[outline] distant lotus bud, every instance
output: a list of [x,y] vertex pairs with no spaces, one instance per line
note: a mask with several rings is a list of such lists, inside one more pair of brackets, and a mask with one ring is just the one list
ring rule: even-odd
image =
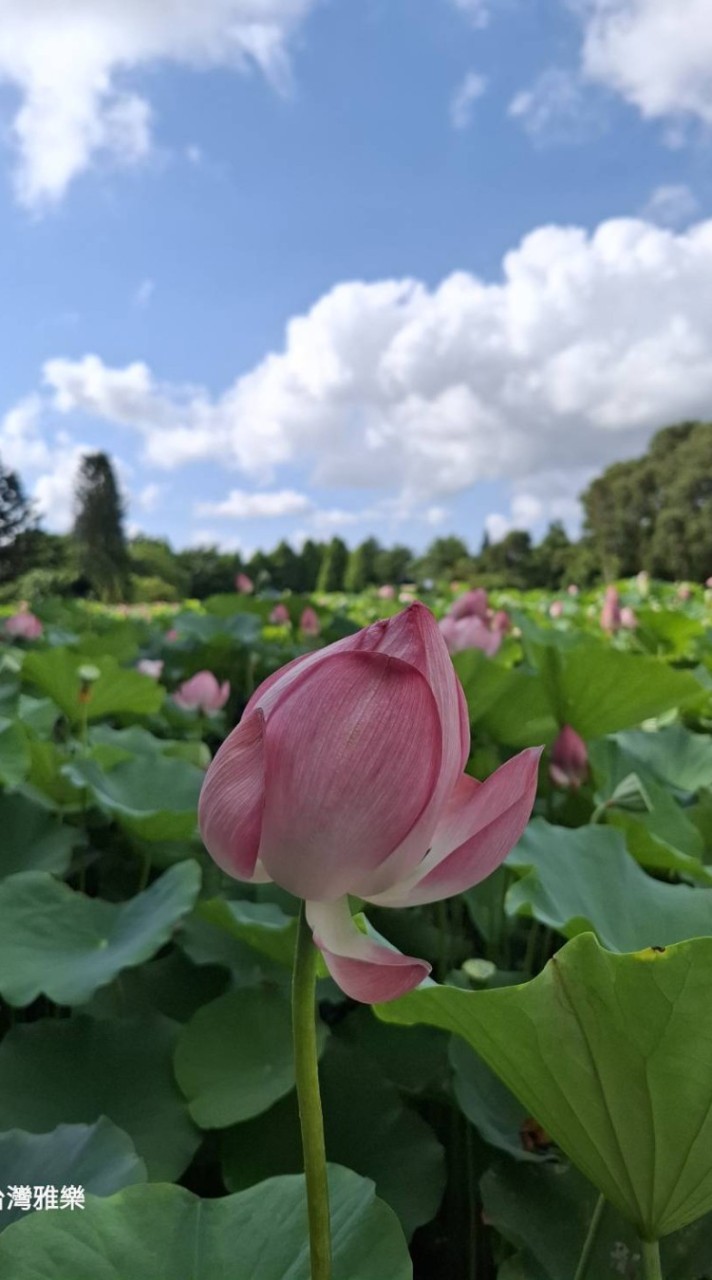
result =
[[378,598],[385,600],[394,600],[396,595],[395,587],[390,584],[386,584],[379,587],[377,593]]
[[499,609],[495,612],[491,621],[491,625],[493,629],[503,634],[507,634],[512,628],[512,621],[510,615],[504,610]]
[[168,643],[172,643],[176,642],[179,638],[179,631],[175,628],[170,628],[165,635],[165,639]]
[[163,660],[159,659],[152,660],[152,659],[145,658],[139,660],[136,665],[138,672],[155,680],[159,680],[162,674],[164,666]]
[[230,684],[226,681],[220,685],[213,672],[205,670],[199,672],[182,684],[173,696],[174,702],[184,710],[198,710],[205,714],[211,715],[220,710],[226,703],[230,693]]
[[77,672],[80,683],[80,687],[78,697],[80,703],[88,703],[91,698],[93,684],[101,678],[101,672],[98,667],[90,663],[79,665]]
[[554,600],[549,607],[549,616],[553,619],[558,619],[563,615],[564,607],[562,600]]
[[274,607],[269,616],[269,620],[272,624],[279,625],[285,625],[290,623],[290,615],[286,605],[280,602]]
[[7,636],[14,639],[34,640],[40,638],[43,633],[43,624],[33,613],[22,608],[19,612],[6,619],[4,625],[4,631]]
[[399,592],[398,598],[400,602],[409,604],[414,602],[416,598],[415,592],[411,589],[404,589]]
[[487,593],[482,587],[467,592],[454,601],[449,610],[449,616],[456,620],[468,617],[477,617],[484,620],[487,616],[488,610],[488,598]]
[[569,725],[563,725],[553,745],[550,758],[549,775],[552,782],[558,788],[577,790],[585,780],[588,773],[588,754],[586,744],[577,732]]
[[579,588],[577,584],[572,583],[567,586],[567,593],[571,596],[576,597],[579,593]]
[[501,646],[503,638],[503,630],[489,628],[487,621],[475,616],[469,616],[458,619],[449,614],[440,620],[439,626],[450,655],[472,649],[478,649],[490,657],[494,656]]
[[692,597],[692,590],[688,583],[681,583],[677,590],[677,598],[682,602],[686,602]]
[[312,607],[306,606],[301,615],[299,624],[301,632],[306,636],[315,637],[319,635],[321,630],[321,625],[318,616]]
[[712,576],[711,576],[706,579],[705,586],[708,588],[712,588]]
[[620,614],[620,618],[621,626],[626,629],[635,630],[638,625],[638,619],[632,607],[627,605],[622,607]]
[[519,839],[527,823],[536,792],[539,751],[531,748],[512,758],[481,783],[463,772],[469,753],[469,725],[464,696],[432,613],[419,603],[400,614],[296,659],[265,681],[252,696],[240,722],[219,749],[207,771],[199,802],[199,828],[210,855],[226,873],[242,881],[273,882],[306,902],[306,917],[332,977],[351,998],[369,1003],[393,999],[416,987],[429,972],[429,964],[384,946],[360,932],[352,918],[348,894],[385,907],[419,906],[461,893],[492,873]]
[[236,574],[235,583],[236,590],[240,593],[245,594],[251,594],[254,590],[254,584],[251,578],[243,572]]
[[610,586],[606,588],[603,607],[601,613],[600,621],[602,629],[609,632],[615,632],[621,627],[620,601],[619,594],[615,586]]

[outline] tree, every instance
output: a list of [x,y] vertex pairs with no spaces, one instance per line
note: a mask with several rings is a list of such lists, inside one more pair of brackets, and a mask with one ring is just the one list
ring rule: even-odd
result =
[[130,563],[123,528],[124,508],[110,459],[104,452],[85,454],[80,463],[75,490],[75,518],[73,531],[76,544],[80,571],[89,583],[94,594],[103,601],[116,601],[125,599],[129,591]]
[[544,537],[537,547],[532,568],[536,585],[552,590],[557,590],[564,585],[569,575],[573,546],[562,523],[556,520],[550,524]]
[[503,539],[488,546],[486,554],[479,557],[478,566],[483,574],[491,575],[505,584],[522,590],[534,585],[536,575],[536,560],[530,534],[521,530],[511,530]]
[[344,589],[344,578],[349,555],[347,547],[340,538],[334,537],[328,545],[321,565],[318,582],[318,590],[326,592],[336,592]]
[[311,539],[307,539],[304,544],[300,553],[301,581],[300,591],[310,593],[316,589],[322,562],[325,552],[324,546],[315,542]]
[[411,579],[413,575],[414,565],[412,551],[407,546],[397,545],[391,548],[379,550],[375,558],[374,571],[374,581],[380,585],[396,585]]
[[26,497],[20,480],[16,473],[4,467],[0,459],[0,582],[12,580],[30,566],[26,562],[27,536],[35,528],[35,517],[31,504]]
[[471,554],[465,542],[458,536],[437,537],[430,545],[419,563],[418,569],[421,576],[433,579],[467,577],[471,571],[473,566]]
[[347,591],[357,593],[362,591],[376,581],[376,564],[380,549],[379,544],[375,538],[369,538],[354,549],[350,553],[346,570],[344,585]]

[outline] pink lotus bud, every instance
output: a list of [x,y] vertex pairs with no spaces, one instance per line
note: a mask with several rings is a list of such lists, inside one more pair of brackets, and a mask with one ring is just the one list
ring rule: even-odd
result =
[[321,630],[321,625],[318,616],[312,607],[306,606],[301,615],[299,624],[301,632],[306,636],[315,637],[319,635]]
[[549,616],[553,619],[558,619],[564,614],[564,605],[562,601],[558,600],[554,600],[549,607]]
[[456,620],[450,613],[440,620],[439,626],[450,655],[470,649],[479,649],[489,656],[494,656],[501,646],[504,633],[499,629],[489,627],[487,621],[475,616],[467,616]]
[[286,606],[280,602],[274,607],[269,616],[269,620],[272,624],[279,625],[290,624],[290,615]]
[[574,597],[579,594],[579,588],[577,584],[572,583],[567,586],[567,592],[570,596]]
[[638,625],[638,619],[632,607],[626,605],[621,608],[620,617],[621,626],[626,629],[635,630]]
[[228,874],[247,882],[271,880],[307,902],[307,918],[333,977],[348,995],[365,1002],[390,1000],[417,986],[430,969],[428,963],[385,948],[361,933],[352,921],[347,894],[392,907],[422,904],[457,894],[483,879],[499,866],[524,830],[535,797],[539,749],[528,749],[507,762],[482,784],[462,772],[469,755],[469,724],[465,700],[434,617],[418,602],[409,609],[324,648],[299,657],[265,681],[250,700],[241,721],[217,753],[208,770],[200,797],[199,818],[203,840],[212,857]]
[[377,595],[379,599],[388,600],[394,600],[396,595],[395,587],[389,584],[385,584],[378,588]]
[[488,606],[488,599],[487,592],[483,589],[479,588],[467,592],[454,601],[449,611],[449,615],[456,620],[466,617],[478,617],[484,620],[487,616]]
[[569,725],[563,725],[553,745],[550,758],[549,775],[552,782],[556,787],[577,790],[585,780],[588,773],[588,754],[586,744],[577,732]]
[[504,610],[497,610],[492,617],[491,624],[492,628],[500,632],[504,635],[510,632],[513,624],[509,614]]
[[615,632],[621,627],[620,604],[619,594],[615,586],[610,586],[606,588],[603,607],[601,613],[600,621],[602,629],[609,632]]
[[708,588],[712,588],[712,576],[711,576],[706,579],[705,586]]
[[235,583],[236,590],[240,593],[245,594],[251,594],[254,590],[254,584],[251,578],[243,572],[236,574]]
[[677,598],[682,602],[686,602],[691,598],[692,592],[691,588],[687,582],[679,585],[677,592]]
[[138,661],[136,665],[137,670],[142,674],[154,679],[159,680],[162,674],[164,666],[164,662],[159,659],[152,660],[152,659],[145,658]]
[[179,638],[179,631],[175,628],[171,628],[166,632],[165,636],[165,640],[170,643],[176,642]]
[[4,625],[4,632],[8,637],[29,640],[39,639],[43,633],[43,623],[31,612],[23,609],[6,619]]
[[219,711],[226,703],[230,693],[230,684],[226,681],[221,685],[211,671],[200,671],[180,686],[173,696],[174,702],[184,710],[198,710],[204,714],[210,715]]
[[415,591],[408,589],[404,589],[399,592],[398,598],[400,602],[409,604],[414,602],[416,598]]

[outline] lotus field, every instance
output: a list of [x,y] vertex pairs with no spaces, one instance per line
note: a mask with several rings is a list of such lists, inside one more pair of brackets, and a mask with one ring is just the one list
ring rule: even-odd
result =
[[177,606],[109,606],[53,600],[3,611],[0,630],[0,1279],[9,1280],[669,1280],[712,1278],[712,589],[638,579],[586,591],[491,593],[457,584],[305,598],[259,594],[243,574],[235,592]]

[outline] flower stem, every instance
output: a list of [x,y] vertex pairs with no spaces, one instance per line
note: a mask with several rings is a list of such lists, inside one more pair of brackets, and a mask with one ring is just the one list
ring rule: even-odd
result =
[[663,1280],[659,1246],[659,1241],[642,1241],[641,1240],[643,1265],[643,1274],[646,1280]]
[[318,1074],[315,1000],[317,951],[306,919],[305,906],[301,903],[293,972],[292,997],[292,1016],[296,1083],[301,1129],[306,1185],[311,1265],[311,1280],[332,1280],[330,1216],[324,1133]]
[[594,1209],[575,1274],[574,1280],[583,1280],[586,1275],[596,1241],[598,1231],[606,1202],[604,1196],[600,1194]]

